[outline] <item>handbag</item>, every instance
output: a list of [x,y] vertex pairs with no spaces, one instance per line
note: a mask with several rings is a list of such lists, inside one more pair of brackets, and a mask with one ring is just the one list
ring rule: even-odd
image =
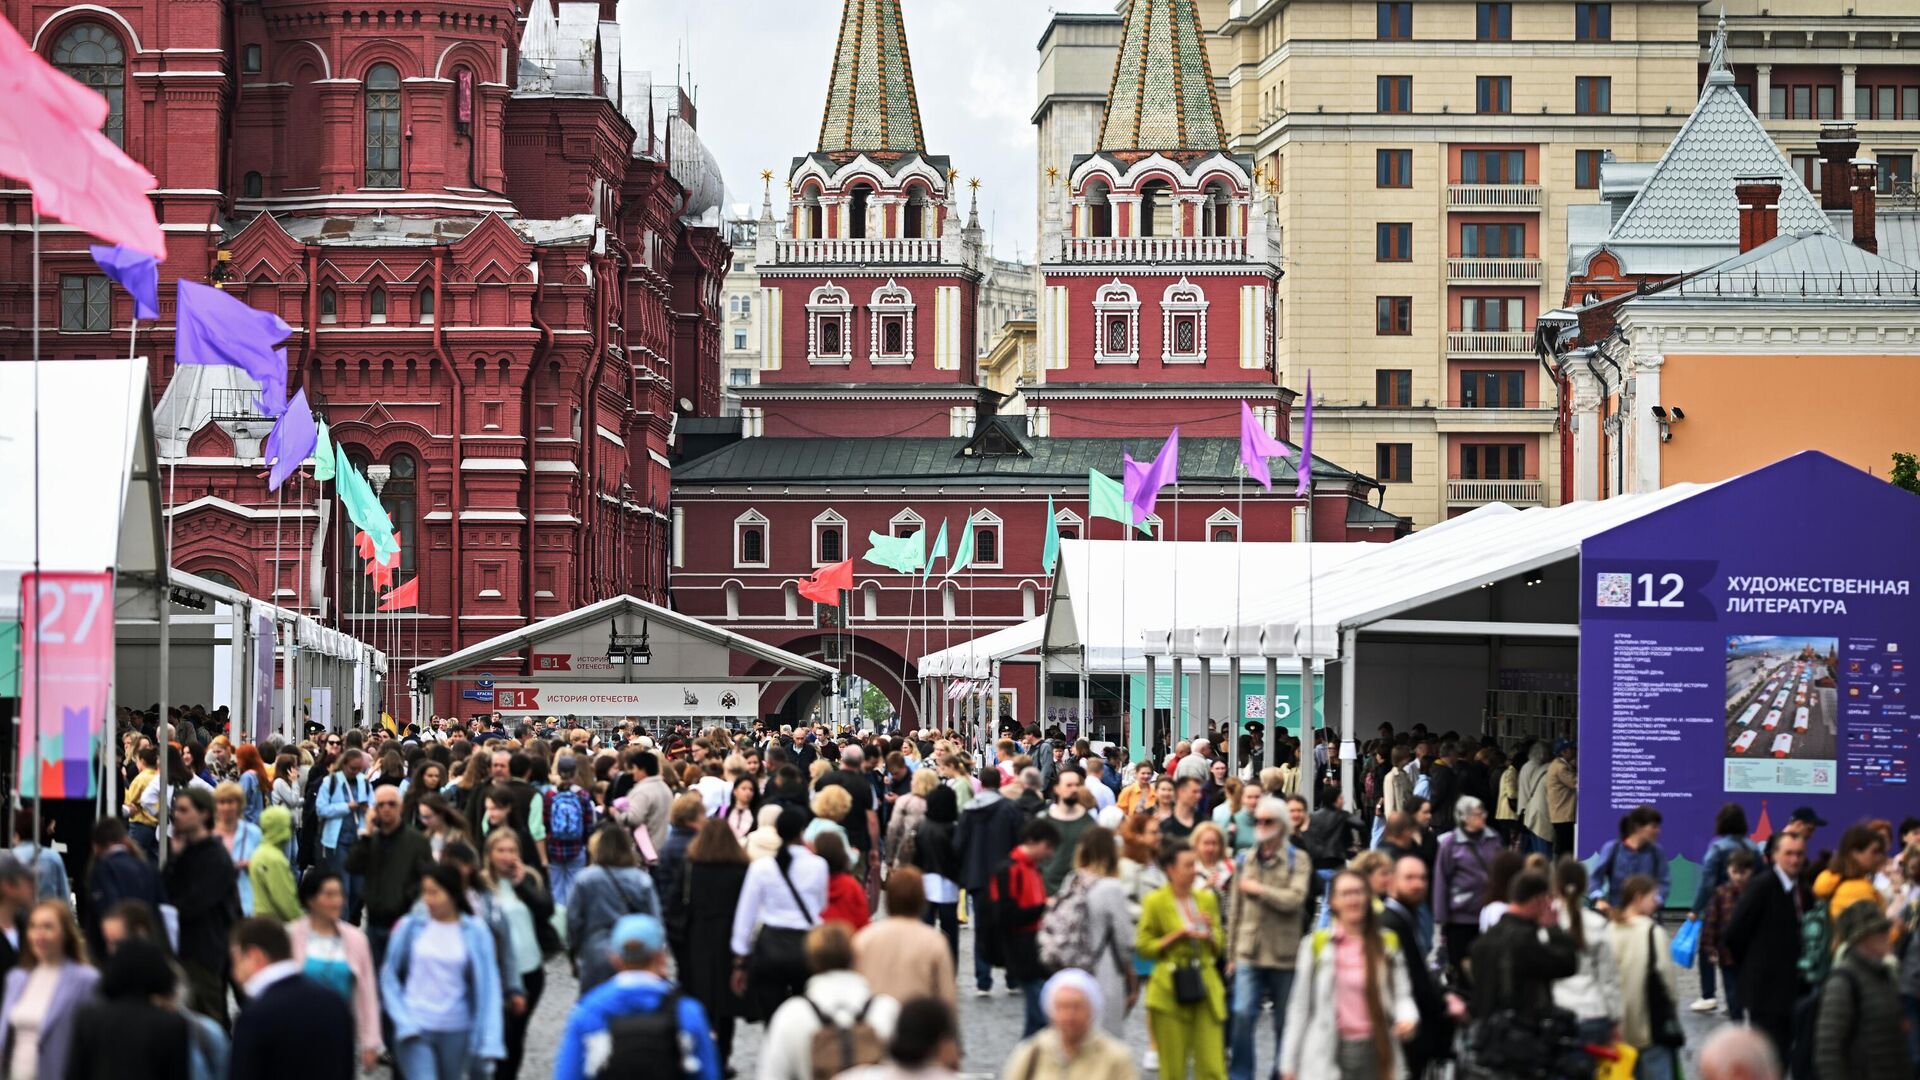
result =
[[[1188,945],[1189,958],[1175,965],[1172,975],[1174,996],[1177,1003],[1184,1006],[1199,1004],[1207,1000],[1206,988],[1199,959],[1192,954],[1197,952],[1197,946]],[[1195,910],[1198,915],[1197,904]]]
[[1696,919],[1684,923],[1676,933],[1671,944],[1671,955],[1674,962],[1680,968],[1692,968],[1699,953],[1703,923]]
[[1685,1045],[1686,1037],[1678,1015],[1678,1011],[1664,979],[1660,977],[1657,965],[1658,953],[1655,927],[1649,926],[1649,951],[1646,984],[1650,1034],[1653,1045],[1676,1050]]

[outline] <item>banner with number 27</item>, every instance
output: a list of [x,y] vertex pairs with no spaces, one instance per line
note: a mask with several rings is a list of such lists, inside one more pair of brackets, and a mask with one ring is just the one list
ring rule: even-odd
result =
[[114,661],[114,625],[111,572],[29,574],[22,576],[19,750],[16,760],[20,797],[89,798],[95,794],[95,760],[104,726]]

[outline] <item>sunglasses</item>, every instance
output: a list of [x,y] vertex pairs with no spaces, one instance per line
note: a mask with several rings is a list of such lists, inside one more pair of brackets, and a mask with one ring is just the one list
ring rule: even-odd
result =
[[337,739],[328,739],[325,745],[333,746],[337,746],[341,745],[341,740]]
[[1274,817],[1256,817],[1256,825],[1277,825],[1281,824],[1281,820]]

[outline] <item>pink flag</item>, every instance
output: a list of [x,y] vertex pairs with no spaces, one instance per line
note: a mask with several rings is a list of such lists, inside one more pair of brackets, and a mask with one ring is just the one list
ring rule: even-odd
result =
[[1178,440],[1179,430],[1176,426],[1152,462],[1144,466],[1128,457],[1124,458],[1125,472],[1124,488],[1127,500],[1133,507],[1134,523],[1139,524],[1154,514],[1158,494],[1166,485],[1177,481],[1178,465]]
[[1257,419],[1251,407],[1242,401],[1240,458],[1249,473],[1264,489],[1271,491],[1272,483],[1271,470],[1266,460],[1273,457],[1287,458],[1289,454],[1287,447],[1271,435]]
[[99,131],[109,111],[106,98],[58,71],[40,57],[5,19],[0,17],[0,99],[7,103],[0,111],[0,173],[23,182],[32,190],[37,211],[107,240],[165,259],[164,237],[147,194],[158,185],[154,177]]
[[1308,496],[1310,492],[1310,477],[1312,454],[1313,420],[1313,396],[1310,371],[1307,378],[1306,401],[1303,421],[1300,457],[1297,470],[1298,480],[1295,492],[1296,496]]

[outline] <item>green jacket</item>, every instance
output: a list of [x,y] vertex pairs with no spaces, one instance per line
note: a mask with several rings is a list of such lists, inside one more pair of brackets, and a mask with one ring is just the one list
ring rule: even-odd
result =
[[270,806],[262,811],[260,821],[262,840],[251,860],[248,871],[254,894],[256,915],[271,916],[285,922],[299,918],[302,914],[296,883],[285,850],[292,833],[290,812],[284,806]]
[[1192,901],[1211,929],[1211,937],[1205,942],[1186,940],[1175,943],[1163,953],[1159,948],[1160,940],[1185,925],[1170,887],[1163,886],[1144,897],[1136,938],[1138,956],[1155,962],[1146,993],[1146,1006],[1151,1011],[1178,1012],[1187,1007],[1178,1003],[1174,988],[1174,970],[1184,964],[1197,961],[1206,994],[1204,1006],[1214,1021],[1224,1023],[1227,1018],[1225,990],[1215,963],[1224,950],[1224,936],[1217,898],[1211,893],[1196,889],[1192,894]]

